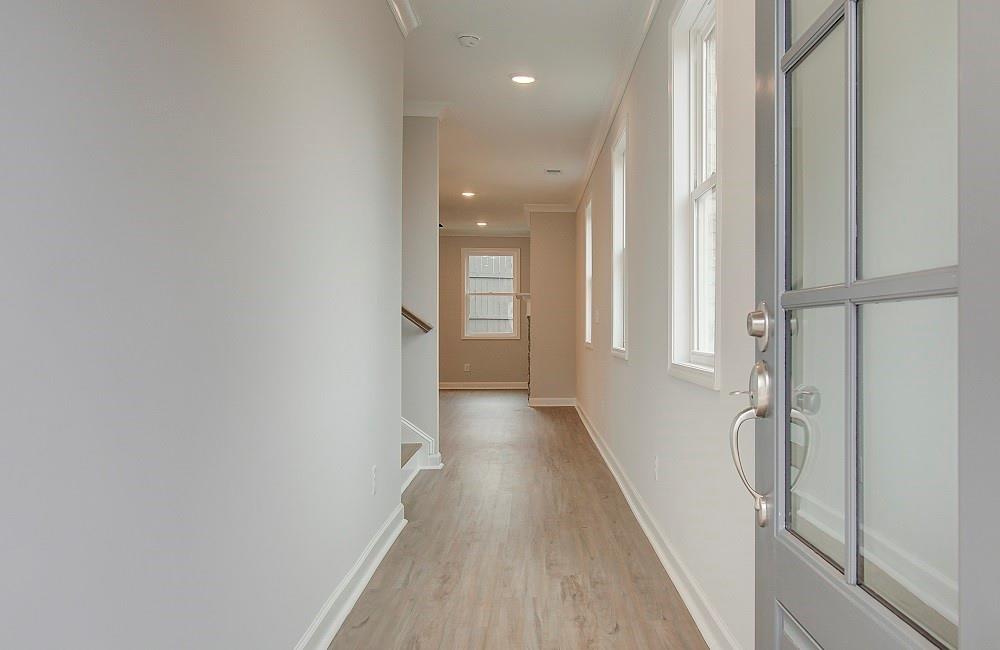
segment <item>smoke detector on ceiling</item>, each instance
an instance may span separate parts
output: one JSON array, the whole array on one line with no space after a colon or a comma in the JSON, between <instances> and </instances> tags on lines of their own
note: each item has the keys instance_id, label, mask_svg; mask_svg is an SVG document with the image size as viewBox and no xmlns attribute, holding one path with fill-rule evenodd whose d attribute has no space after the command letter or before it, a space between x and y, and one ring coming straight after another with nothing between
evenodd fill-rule
<instances>
[{"instance_id":1,"label":"smoke detector on ceiling","mask_svg":"<svg viewBox=\"0 0 1000 650\"><path fill-rule=\"evenodd\" d=\"M464 47L473 48L479 45L481 39L478 35L470 34L464 34L458 36L458 40L460 44Z\"/></svg>"}]
</instances>

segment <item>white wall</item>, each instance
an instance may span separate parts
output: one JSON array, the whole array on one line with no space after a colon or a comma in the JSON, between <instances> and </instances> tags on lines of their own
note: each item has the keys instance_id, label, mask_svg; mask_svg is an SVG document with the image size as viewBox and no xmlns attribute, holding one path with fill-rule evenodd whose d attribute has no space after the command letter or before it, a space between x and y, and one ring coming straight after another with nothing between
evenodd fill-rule
<instances>
[{"instance_id":1,"label":"white wall","mask_svg":"<svg viewBox=\"0 0 1000 650\"><path fill-rule=\"evenodd\" d=\"M0 193L4 198L0 252L0 416L4 442L0 471L0 558L0 646L7 648L292 648L399 501L399 349L402 38L385 3L368 0L286 0L187 2L7 2L0 26L0 85L8 91L0 107ZM371 466L379 466L376 496L371 495Z\"/></svg>"},{"instance_id":2,"label":"white wall","mask_svg":"<svg viewBox=\"0 0 1000 650\"><path fill-rule=\"evenodd\" d=\"M716 392L668 375L670 167L669 37L673 2L661 3L610 133L627 118L629 133L627 200L628 209L629 359L625 360L611 355L611 191L610 138L605 144L578 214L577 245L582 251L586 197L593 197L594 241L594 304L600 319L595 323L593 350L583 346L582 307L577 332L577 399L631 481L679 566L678 586L685 590L706 635L718 647L754 647L754 513L751 500L737 478L728 450L728 429L732 416L747 402L727 395L730 390L745 389L755 350L745 331L745 315L754 305L754 20L752 3L741 0L718 1L720 111L719 218L722 307L718 361L722 389ZM577 305L584 305L583 256L579 256ZM660 458L659 482L654 478L654 460ZM753 467L752 456L743 464Z\"/></svg>"},{"instance_id":3,"label":"white wall","mask_svg":"<svg viewBox=\"0 0 1000 650\"><path fill-rule=\"evenodd\" d=\"M435 327L426 334L406 320L402 320L402 416L436 440L438 435L438 337L440 331L438 309L439 210L438 171L438 119L434 117L405 117L404 121L403 162L402 303Z\"/></svg>"},{"instance_id":4,"label":"white wall","mask_svg":"<svg viewBox=\"0 0 1000 650\"><path fill-rule=\"evenodd\" d=\"M576 393L576 376L574 336L577 316L575 284L576 260L576 215L572 213L531 213L530 218L532 257L531 262L531 314L530 399L572 399Z\"/></svg>"}]
</instances>

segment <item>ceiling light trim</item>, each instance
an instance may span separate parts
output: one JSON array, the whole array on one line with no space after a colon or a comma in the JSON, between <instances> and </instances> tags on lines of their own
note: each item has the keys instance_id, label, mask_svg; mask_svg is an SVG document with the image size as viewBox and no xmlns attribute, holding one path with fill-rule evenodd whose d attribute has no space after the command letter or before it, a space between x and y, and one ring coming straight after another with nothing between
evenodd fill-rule
<instances>
[{"instance_id":1,"label":"ceiling light trim","mask_svg":"<svg viewBox=\"0 0 1000 650\"><path fill-rule=\"evenodd\" d=\"M660 0L651 0L643 26L641 38L632 52L618 78L610 106L595 131L592 139L585 169L587 170L578 189L575 212L582 203L588 186L590 182L600 155L610 135L615 119L620 107L642 50L660 5Z\"/></svg>"},{"instance_id":2,"label":"ceiling light trim","mask_svg":"<svg viewBox=\"0 0 1000 650\"><path fill-rule=\"evenodd\" d=\"M387 3L397 23L399 30L405 39L408 34L421 25L421 21L409 0L387 0Z\"/></svg>"}]
</instances>

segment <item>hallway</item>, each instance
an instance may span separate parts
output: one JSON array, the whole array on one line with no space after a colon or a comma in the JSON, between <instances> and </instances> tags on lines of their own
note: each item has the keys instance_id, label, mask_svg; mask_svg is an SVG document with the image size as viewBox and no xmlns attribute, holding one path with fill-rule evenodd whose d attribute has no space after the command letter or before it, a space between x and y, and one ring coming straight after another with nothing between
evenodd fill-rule
<instances>
[{"instance_id":1,"label":"hallway","mask_svg":"<svg viewBox=\"0 0 1000 650\"><path fill-rule=\"evenodd\" d=\"M408 522L330 646L333 650L360 648L706 648L693 621L573 408L528 408L523 391L445 391L441 393L441 445L446 464L441 472L421 472L402 497Z\"/></svg>"}]
</instances>

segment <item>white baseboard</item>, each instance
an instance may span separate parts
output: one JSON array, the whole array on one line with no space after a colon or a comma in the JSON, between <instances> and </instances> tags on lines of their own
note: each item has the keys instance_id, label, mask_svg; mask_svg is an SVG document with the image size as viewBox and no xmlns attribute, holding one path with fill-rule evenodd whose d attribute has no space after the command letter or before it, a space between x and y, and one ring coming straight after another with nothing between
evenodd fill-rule
<instances>
[{"instance_id":1,"label":"white baseboard","mask_svg":"<svg viewBox=\"0 0 1000 650\"><path fill-rule=\"evenodd\" d=\"M401 476L402 478L400 494L404 493L407 488L423 467L427 464L426 460L427 454L427 444L421 444L420 448L406 463L401 469Z\"/></svg>"},{"instance_id":2,"label":"white baseboard","mask_svg":"<svg viewBox=\"0 0 1000 650\"><path fill-rule=\"evenodd\" d=\"M403 468L403 480L401 486L401 494L406 490L419 473L422 468L419 463L414 463L414 466L410 469L409 464Z\"/></svg>"},{"instance_id":3,"label":"white baseboard","mask_svg":"<svg viewBox=\"0 0 1000 650\"><path fill-rule=\"evenodd\" d=\"M440 390L527 390L528 386L527 382L440 382L439 386Z\"/></svg>"},{"instance_id":4,"label":"white baseboard","mask_svg":"<svg viewBox=\"0 0 1000 650\"><path fill-rule=\"evenodd\" d=\"M667 539L655 522L641 496L632 485L617 459L578 402L576 408L581 420L602 457L618 484L630 508L638 521L709 647L713 650L740 650L741 647L707 597L698 582L677 555Z\"/></svg>"},{"instance_id":5,"label":"white baseboard","mask_svg":"<svg viewBox=\"0 0 1000 650\"><path fill-rule=\"evenodd\" d=\"M572 407L576 406L576 399L572 397L530 397L528 403L530 407Z\"/></svg>"},{"instance_id":6,"label":"white baseboard","mask_svg":"<svg viewBox=\"0 0 1000 650\"><path fill-rule=\"evenodd\" d=\"M401 425L421 439L426 444L426 454L423 449L421 455L425 457L420 469L441 469L443 466L442 457L439 450L437 439L424 431L405 417L401 417Z\"/></svg>"},{"instance_id":7,"label":"white baseboard","mask_svg":"<svg viewBox=\"0 0 1000 650\"><path fill-rule=\"evenodd\" d=\"M421 471L430 470L439 470L444 468L443 463L433 464L429 463L425 465L419 465L408 471L404 469L404 475L401 490L402 495L410 485L414 479L418 476Z\"/></svg>"},{"instance_id":8,"label":"white baseboard","mask_svg":"<svg viewBox=\"0 0 1000 650\"><path fill-rule=\"evenodd\" d=\"M329 597L316 617L296 645L294 650L326 650L370 580L378 566L404 527L407 523L403 516L403 505L399 504L371 540L351 569Z\"/></svg>"}]
</instances>

